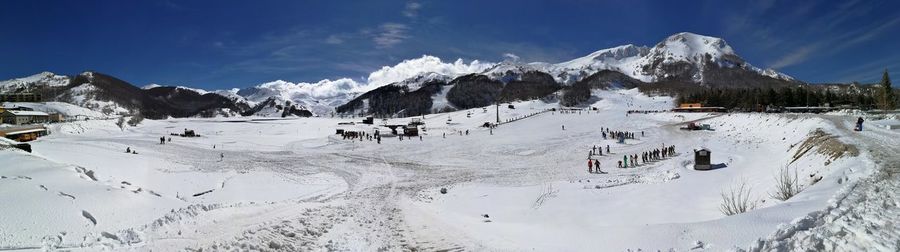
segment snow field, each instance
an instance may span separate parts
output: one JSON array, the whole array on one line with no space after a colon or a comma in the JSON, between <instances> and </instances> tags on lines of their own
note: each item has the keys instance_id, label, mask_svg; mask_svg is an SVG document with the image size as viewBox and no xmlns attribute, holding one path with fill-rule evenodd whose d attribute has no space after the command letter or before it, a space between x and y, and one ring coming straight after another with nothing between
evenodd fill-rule
<instances>
[{"instance_id":1,"label":"snow field","mask_svg":"<svg viewBox=\"0 0 900 252\"><path fill-rule=\"evenodd\" d=\"M651 250L724 250L760 244L783 244L813 225L784 225L815 212L833 208L846 191L869 176L875 157L860 147L858 157L846 153L838 158L814 145L804 152L804 141L816 130L832 135L836 141L863 146L857 136L847 135L846 126L852 118L761 114L733 114L723 115L676 113L625 114L626 110L658 110L671 107L672 98L646 96L634 90L595 91L595 110L570 113L544 112L559 105L540 101L514 102L515 109L499 106L501 120L518 119L490 130L479 125L496 120L495 106L422 116L426 124L422 138L385 137L380 145L372 141L346 140L334 134L338 122L359 121L363 118L320 118L286 119L242 118L146 120L139 126L119 129L113 120L80 121L52 126L53 134L33 142L34 154L0 149L0 160L13 160L17 167L0 169L0 201L17 203L0 205L0 219L0 246L11 249L51 247L91 250L177 250L181 249L228 250L490 250L585 251L634 249ZM759 207L744 214L725 216L718 210L722 190L746 180ZM777 171L787 165L798 172L804 191L784 202L770 198ZM624 154L632 154L674 144L677 156L626 169L614 168ZM692 170L692 150L703 147L712 149L712 163L721 167L710 171ZM589 149L609 145L612 153L594 157L608 174L589 174L584 167ZM600 137L600 127L635 132L637 138L621 144ZM714 131L680 131L680 125L694 120L711 125ZM182 132L185 128L195 130L201 138L172 137L171 143L159 144L159 137ZM388 124L406 124L411 118L394 118ZM873 137L894 133L883 131L866 132ZM353 125L347 127L371 129L372 125ZM813 214L815 224L826 218ZM124 153L127 146L139 154ZM838 230L823 224L822 230Z\"/></svg>"}]
</instances>

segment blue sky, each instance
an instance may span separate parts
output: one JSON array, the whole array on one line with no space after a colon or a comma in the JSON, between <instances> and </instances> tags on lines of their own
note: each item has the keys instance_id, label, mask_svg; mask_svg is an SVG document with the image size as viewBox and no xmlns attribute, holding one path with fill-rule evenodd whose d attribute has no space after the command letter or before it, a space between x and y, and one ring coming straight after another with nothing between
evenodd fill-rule
<instances>
[{"instance_id":1,"label":"blue sky","mask_svg":"<svg viewBox=\"0 0 900 252\"><path fill-rule=\"evenodd\" d=\"M594 51L623 44L653 45L671 34L683 31L724 38L741 56L759 67L771 67L807 82L875 82L886 67L894 74L900 67L900 1L776 1L469 1L172 1L39 1L3 1L0 12L0 79L21 77L44 71L67 74L90 70L110 74L139 86L151 83L184 85L209 89L249 86L278 79L311 82L327 78L349 77L359 80L380 67L428 54L450 61L460 59L499 62L507 52L517 55L524 61L557 62L585 55Z\"/></svg>"}]
</instances>

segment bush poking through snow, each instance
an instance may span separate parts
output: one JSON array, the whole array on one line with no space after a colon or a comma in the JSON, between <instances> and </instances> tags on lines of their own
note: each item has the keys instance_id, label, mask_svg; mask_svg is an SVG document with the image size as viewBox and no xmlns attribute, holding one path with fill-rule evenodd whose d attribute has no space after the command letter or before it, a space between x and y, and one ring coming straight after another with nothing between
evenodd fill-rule
<instances>
[{"instance_id":1,"label":"bush poking through snow","mask_svg":"<svg viewBox=\"0 0 900 252\"><path fill-rule=\"evenodd\" d=\"M130 126L134 127L138 125L143 121L144 117L139 113L138 113L134 115L130 117L130 118L127 122Z\"/></svg>"},{"instance_id":2,"label":"bush poking through snow","mask_svg":"<svg viewBox=\"0 0 900 252\"><path fill-rule=\"evenodd\" d=\"M799 182L798 176L796 170L792 173L790 172L788 167L784 166L775 176L776 182L776 190L774 193L770 193L770 197L783 201L786 201L803 190Z\"/></svg>"},{"instance_id":3,"label":"bush poking through snow","mask_svg":"<svg viewBox=\"0 0 900 252\"><path fill-rule=\"evenodd\" d=\"M723 200L720 206L720 211L727 216L743 213L754 209L757 204L755 200L751 200L751 187L747 184L746 180L742 180L737 187L733 185L728 189L721 193L722 199Z\"/></svg>"},{"instance_id":4,"label":"bush poking through snow","mask_svg":"<svg viewBox=\"0 0 900 252\"><path fill-rule=\"evenodd\" d=\"M116 123L116 124L120 129L120 130L124 131L125 125L126 125L126 121L124 116L120 116Z\"/></svg>"}]
</instances>

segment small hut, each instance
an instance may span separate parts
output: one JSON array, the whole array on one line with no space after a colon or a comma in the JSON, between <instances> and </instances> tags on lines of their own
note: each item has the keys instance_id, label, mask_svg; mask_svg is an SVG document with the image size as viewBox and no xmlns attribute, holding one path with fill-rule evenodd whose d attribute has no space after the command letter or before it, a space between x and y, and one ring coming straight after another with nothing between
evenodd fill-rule
<instances>
[{"instance_id":1,"label":"small hut","mask_svg":"<svg viewBox=\"0 0 900 252\"><path fill-rule=\"evenodd\" d=\"M698 150L694 150L695 156L694 169L697 170L709 170L712 168L711 163L711 151L705 148L703 148Z\"/></svg>"}]
</instances>

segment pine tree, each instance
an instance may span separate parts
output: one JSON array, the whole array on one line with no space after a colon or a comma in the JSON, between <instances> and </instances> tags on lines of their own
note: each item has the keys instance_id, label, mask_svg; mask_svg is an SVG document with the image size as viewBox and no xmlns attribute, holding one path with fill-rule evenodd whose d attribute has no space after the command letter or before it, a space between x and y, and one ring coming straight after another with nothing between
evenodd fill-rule
<instances>
[{"instance_id":1,"label":"pine tree","mask_svg":"<svg viewBox=\"0 0 900 252\"><path fill-rule=\"evenodd\" d=\"M892 110L896 107L894 96L892 85L887 70L885 69L880 85L881 87L881 93L880 98L879 107L884 110Z\"/></svg>"}]
</instances>

